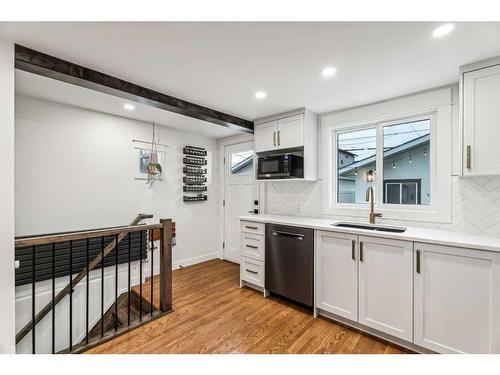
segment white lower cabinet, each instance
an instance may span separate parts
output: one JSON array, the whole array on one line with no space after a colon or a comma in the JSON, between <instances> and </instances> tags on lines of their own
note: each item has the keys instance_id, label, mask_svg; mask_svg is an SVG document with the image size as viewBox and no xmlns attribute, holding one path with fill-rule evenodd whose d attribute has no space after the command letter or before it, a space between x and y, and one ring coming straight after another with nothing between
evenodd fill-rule
<instances>
[{"instance_id":1,"label":"white lower cabinet","mask_svg":"<svg viewBox=\"0 0 500 375\"><path fill-rule=\"evenodd\" d=\"M357 321L358 307L358 299L357 250L357 235L339 233L324 231L316 231L316 306L323 310L327 311L352 320Z\"/></svg>"},{"instance_id":2,"label":"white lower cabinet","mask_svg":"<svg viewBox=\"0 0 500 375\"><path fill-rule=\"evenodd\" d=\"M413 329L413 242L363 236L359 236L359 323L391 335L411 342L413 337L412 333Z\"/></svg>"},{"instance_id":3,"label":"white lower cabinet","mask_svg":"<svg viewBox=\"0 0 500 375\"><path fill-rule=\"evenodd\" d=\"M241 221L241 244L240 277L240 287L245 285L259 290L264 290L265 270L265 224L263 223L247 221Z\"/></svg>"},{"instance_id":4,"label":"white lower cabinet","mask_svg":"<svg viewBox=\"0 0 500 375\"><path fill-rule=\"evenodd\" d=\"M415 243L415 253L414 328L414 344L442 353L500 353L500 253L427 244Z\"/></svg>"},{"instance_id":5,"label":"white lower cabinet","mask_svg":"<svg viewBox=\"0 0 500 375\"><path fill-rule=\"evenodd\" d=\"M394 240L325 231L316 231L316 306L321 310L332 313L402 339L412 342L413 314L413 246L412 242Z\"/></svg>"}]
</instances>

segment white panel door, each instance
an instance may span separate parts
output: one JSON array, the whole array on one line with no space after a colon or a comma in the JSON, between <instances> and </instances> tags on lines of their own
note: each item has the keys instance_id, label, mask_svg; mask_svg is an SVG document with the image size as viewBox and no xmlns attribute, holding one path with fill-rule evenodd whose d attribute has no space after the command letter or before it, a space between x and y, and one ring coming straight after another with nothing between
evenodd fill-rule
<instances>
[{"instance_id":1,"label":"white panel door","mask_svg":"<svg viewBox=\"0 0 500 375\"><path fill-rule=\"evenodd\" d=\"M464 175L500 175L500 158L498 154L498 141L500 137L500 65L478 70L464 74L463 97L464 154ZM470 154L470 161L468 167L468 151Z\"/></svg>"},{"instance_id":2,"label":"white panel door","mask_svg":"<svg viewBox=\"0 0 500 375\"><path fill-rule=\"evenodd\" d=\"M260 152L274 150L277 144L277 121L276 120L264 123L255 126L254 134L255 148L255 152Z\"/></svg>"},{"instance_id":3,"label":"white panel door","mask_svg":"<svg viewBox=\"0 0 500 375\"><path fill-rule=\"evenodd\" d=\"M500 353L500 253L490 252L427 244L415 243L415 299L414 344L442 353Z\"/></svg>"},{"instance_id":4,"label":"white panel door","mask_svg":"<svg viewBox=\"0 0 500 375\"><path fill-rule=\"evenodd\" d=\"M240 264L241 250L240 223L239 216L248 215L253 209L258 207L254 205L254 200L258 200L258 188L254 178L253 153L253 142L247 142L224 147L225 151L224 178L225 182L224 187L224 259Z\"/></svg>"},{"instance_id":5,"label":"white panel door","mask_svg":"<svg viewBox=\"0 0 500 375\"><path fill-rule=\"evenodd\" d=\"M304 146L304 115L302 114L284 118L278 120L277 131L278 129L277 140L277 148L282 149L295 147Z\"/></svg>"},{"instance_id":6,"label":"white panel door","mask_svg":"<svg viewBox=\"0 0 500 375\"><path fill-rule=\"evenodd\" d=\"M316 307L335 314L352 320L357 322L358 308L358 298L357 291L358 287L357 264L357 236L353 235L326 231L316 231Z\"/></svg>"},{"instance_id":7,"label":"white panel door","mask_svg":"<svg viewBox=\"0 0 500 375\"><path fill-rule=\"evenodd\" d=\"M413 242L394 240L364 236L359 236L359 323L408 341L412 341L413 319Z\"/></svg>"}]
</instances>

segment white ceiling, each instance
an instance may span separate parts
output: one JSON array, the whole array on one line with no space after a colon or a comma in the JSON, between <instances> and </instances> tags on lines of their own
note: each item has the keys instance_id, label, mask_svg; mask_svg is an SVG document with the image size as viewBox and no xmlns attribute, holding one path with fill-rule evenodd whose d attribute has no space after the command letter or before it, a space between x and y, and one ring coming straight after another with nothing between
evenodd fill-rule
<instances>
[{"instance_id":1,"label":"white ceiling","mask_svg":"<svg viewBox=\"0 0 500 375\"><path fill-rule=\"evenodd\" d=\"M0 34L18 43L174 96L251 120L278 112L304 107L322 113L381 100L456 82L460 65L500 54L500 23L457 23L453 33L439 40L430 38L431 29L440 24L435 22L399 23L384 22L270 23L116 23L0 23ZM338 71L336 76L328 80L321 78L321 69L328 65L334 65ZM258 101L253 97L256 90L265 90L268 95L264 101Z\"/></svg>"},{"instance_id":2,"label":"white ceiling","mask_svg":"<svg viewBox=\"0 0 500 375\"><path fill-rule=\"evenodd\" d=\"M215 138L220 138L242 133L223 126L185 116L146 105L125 100L121 98L41 76L16 69L15 80L15 86L16 94L23 94L92 110L133 119L162 125ZM123 108L125 103L132 103L136 108L132 111L128 111Z\"/></svg>"}]
</instances>

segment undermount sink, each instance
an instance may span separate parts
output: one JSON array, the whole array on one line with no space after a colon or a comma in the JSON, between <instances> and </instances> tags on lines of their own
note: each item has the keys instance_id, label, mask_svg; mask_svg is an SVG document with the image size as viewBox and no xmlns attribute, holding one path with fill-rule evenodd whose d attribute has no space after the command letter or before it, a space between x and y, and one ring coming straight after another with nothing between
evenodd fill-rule
<instances>
[{"instance_id":1,"label":"undermount sink","mask_svg":"<svg viewBox=\"0 0 500 375\"><path fill-rule=\"evenodd\" d=\"M330 224L335 227L340 227L358 229L369 230L387 232L397 233L401 233L405 232L407 228L403 227L387 226L381 226L364 224L350 223L337 223L333 224Z\"/></svg>"}]
</instances>

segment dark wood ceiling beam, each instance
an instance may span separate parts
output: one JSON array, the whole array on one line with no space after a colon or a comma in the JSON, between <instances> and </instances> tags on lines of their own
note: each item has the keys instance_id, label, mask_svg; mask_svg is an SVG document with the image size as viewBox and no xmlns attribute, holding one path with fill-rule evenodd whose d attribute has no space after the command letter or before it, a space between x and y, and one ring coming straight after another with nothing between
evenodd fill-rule
<instances>
[{"instance_id":1,"label":"dark wood ceiling beam","mask_svg":"<svg viewBox=\"0 0 500 375\"><path fill-rule=\"evenodd\" d=\"M205 107L149 89L121 79L48 55L20 45L15 45L15 68L37 74L83 87L155 107L237 130L253 134L254 126L253 122Z\"/></svg>"}]
</instances>

